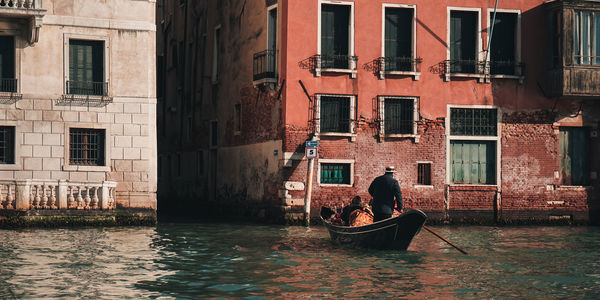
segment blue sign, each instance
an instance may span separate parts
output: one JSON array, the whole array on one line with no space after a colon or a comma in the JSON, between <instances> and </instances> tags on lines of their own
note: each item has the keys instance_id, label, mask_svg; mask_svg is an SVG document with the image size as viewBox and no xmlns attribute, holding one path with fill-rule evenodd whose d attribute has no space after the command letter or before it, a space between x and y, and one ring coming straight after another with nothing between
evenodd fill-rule
<instances>
[{"instance_id":1,"label":"blue sign","mask_svg":"<svg viewBox=\"0 0 600 300\"><path fill-rule=\"evenodd\" d=\"M306 141L306 145L307 149L309 147L318 147L318 141Z\"/></svg>"}]
</instances>

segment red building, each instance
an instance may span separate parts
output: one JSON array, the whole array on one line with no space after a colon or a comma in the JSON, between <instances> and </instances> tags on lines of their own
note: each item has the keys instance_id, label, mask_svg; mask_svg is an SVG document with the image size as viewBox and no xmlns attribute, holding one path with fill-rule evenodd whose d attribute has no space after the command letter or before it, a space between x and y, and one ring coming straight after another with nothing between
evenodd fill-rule
<instances>
[{"instance_id":1,"label":"red building","mask_svg":"<svg viewBox=\"0 0 600 300\"><path fill-rule=\"evenodd\" d=\"M159 47L159 59L180 59L182 75L195 68L205 75L177 80L165 70L163 104L159 103L159 142L162 127L164 139L180 142L159 146L159 212L161 204L161 186L175 188L194 205L263 218L288 221L302 216L307 179L306 140L317 140L319 145L312 188L312 213L315 217L321 204L346 205L355 194L369 200L367 186L389 165L395 165L406 207L424 209L432 219L460 222L543 222L565 219L576 222L596 221L600 208L598 172L600 168L598 128L600 117L600 4L596 1L550 1L484 0L425 1L378 0L240 1L169 4L184 15L195 15L202 28L182 25L190 43L162 38L159 25L159 42L176 47ZM169 206L169 194L163 192L162 203ZM200 59L185 61L201 52ZM159 12L158 22L166 20Z\"/></svg>"}]
</instances>

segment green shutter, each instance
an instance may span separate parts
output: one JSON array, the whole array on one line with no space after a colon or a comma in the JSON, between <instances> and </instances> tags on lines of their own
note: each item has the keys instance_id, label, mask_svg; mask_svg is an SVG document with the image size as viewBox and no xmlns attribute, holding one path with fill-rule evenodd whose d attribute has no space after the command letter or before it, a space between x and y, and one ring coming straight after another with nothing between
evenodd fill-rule
<instances>
[{"instance_id":1,"label":"green shutter","mask_svg":"<svg viewBox=\"0 0 600 300\"><path fill-rule=\"evenodd\" d=\"M495 184L495 149L494 142L482 141L451 141L451 156L452 158L451 165L452 183L478 184Z\"/></svg>"},{"instance_id":2,"label":"green shutter","mask_svg":"<svg viewBox=\"0 0 600 300\"><path fill-rule=\"evenodd\" d=\"M589 148L588 129L584 127L565 127L560 129L559 134L559 147L560 163L562 179L562 183L566 185L589 185Z\"/></svg>"},{"instance_id":3,"label":"green shutter","mask_svg":"<svg viewBox=\"0 0 600 300\"><path fill-rule=\"evenodd\" d=\"M385 17L385 57L411 57L412 51L412 9L398 8L386 8Z\"/></svg>"},{"instance_id":4,"label":"green shutter","mask_svg":"<svg viewBox=\"0 0 600 300\"><path fill-rule=\"evenodd\" d=\"M349 55L348 47L349 37L350 6L346 5L329 5L326 4L322 5L321 26L321 54L326 55Z\"/></svg>"},{"instance_id":5,"label":"green shutter","mask_svg":"<svg viewBox=\"0 0 600 300\"><path fill-rule=\"evenodd\" d=\"M450 60L475 60L476 45L477 17L477 12L451 11L450 30Z\"/></svg>"}]
</instances>

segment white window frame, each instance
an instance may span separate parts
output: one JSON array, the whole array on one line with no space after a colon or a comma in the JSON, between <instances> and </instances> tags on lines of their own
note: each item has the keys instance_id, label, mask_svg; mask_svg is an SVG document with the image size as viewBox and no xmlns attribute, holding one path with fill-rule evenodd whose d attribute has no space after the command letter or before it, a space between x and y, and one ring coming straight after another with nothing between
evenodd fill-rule
<instances>
[{"instance_id":1,"label":"white window frame","mask_svg":"<svg viewBox=\"0 0 600 300\"><path fill-rule=\"evenodd\" d=\"M317 54L321 56L321 26L322 22L321 18L322 12L322 7L324 4L329 5L343 5L350 6L349 31L349 46L349 51L348 55L351 57L355 56L354 42L355 34L355 19L354 14L355 10L354 6L354 2L346 1L324 0L319 0L318 5L318 16L317 39ZM349 69L321 68L320 64L315 67L315 77L320 77L322 72L343 73L349 73L351 78L356 78L357 73L356 62L350 58L349 65Z\"/></svg>"},{"instance_id":2,"label":"white window frame","mask_svg":"<svg viewBox=\"0 0 600 300\"><path fill-rule=\"evenodd\" d=\"M106 125L97 123L88 123L71 122L65 123L64 140L64 148L63 171L91 171L110 172L112 163L111 154L113 136L111 135L110 125ZM96 166L74 165L70 164L70 128L98 129L102 129L105 131L104 154L104 166Z\"/></svg>"},{"instance_id":3,"label":"white window frame","mask_svg":"<svg viewBox=\"0 0 600 300\"><path fill-rule=\"evenodd\" d=\"M450 36L451 32L450 28L451 12L454 11L458 11L477 12L478 16L478 28L476 28L476 42L475 57L478 61L482 61L484 53L482 49L482 24L481 20L482 16L482 9L480 8L447 6L446 39L447 47L446 56L446 60L450 60ZM459 77L478 78L479 82L483 82L485 76L481 74L459 73L452 73L448 71L445 75L444 80L449 82L451 77Z\"/></svg>"},{"instance_id":4,"label":"white window frame","mask_svg":"<svg viewBox=\"0 0 600 300\"><path fill-rule=\"evenodd\" d=\"M418 188L422 188L433 189L434 185L433 184L433 168L434 164L433 161L416 161L417 169L417 180L418 178L418 165L421 164L429 164L431 168L430 173L430 177L431 183L430 185L414 184L413 187Z\"/></svg>"},{"instance_id":5,"label":"white window frame","mask_svg":"<svg viewBox=\"0 0 600 300\"><path fill-rule=\"evenodd\" d=\"M497 186L499 191L501 187L501 146L502 118L501 120L502 115L501 108L494 105L460 105L448 104L447 107L445 123L446 147L446 183L450 186ZM453 183L451 180L451 142L455 140L470 141L491 141L495 142L496 154L496 173L495 184L467 184ZM496 109L497 113L497 132L496 136L472 136L452 135L450 134L451 130L450 125L451 124L450 115L451 108L489 109Z\"/></svg>"},{"instance_id":6,"label":"white window frame","mask_svg":"<svg viewBox=\"0 0 600 300\"><path fill-rule=\"evenodd\" d=\"M351 159L320 159L322 158L318 159L317 181L320 187L352 187L354 184L354 166L355 160ZM335 184L321 183L321 176L320 178L322 165L324 163L346 164L350 164L350 183L348 184Z\"/></svg>"},{"instance_id":7,"label":"white window frame","mask_svg":"<svg viewBox=\"0 0 600 300\"><path fill-rule=\"evenodd\" d=\"M221 24L215 26L213 32L213 44L212 67L212 73L211 78L212 84L217 84L220 80L221 66L219 66L219 57L223 54L220 51L220 47L219 42L220 40L222 43L223 37L222 39ZM219 32L219 40L217 42L217 32Z\"/></svg>"},{"instance_id":8,"label":"white window frame","mask_svg":"<svg viewBox=\"0 0 600 300\"><path fill-rule=\"evenodd\" d=\"M382 28L381 45L381 57L385 57L385 17L387 8L398 8L411 9L413 10L412 25L412 46L411 44L412 50L411 59L416 59L417 47L417 36L416 23L417 17L417 5L402 4L382 3L382 20L381 24ZM413 76L413 80L418 81L421 73L416 71L416 68L411 71L397 71L385 72L384 68L383 66L379 72L379 79L385 79L385 74L396 75L406 75Z\"/></svg>"},{"instance_id":9,"label":"white window frame","mask_svg":"<svg viewBox=\"0 0 600 300\"><path fill-rule=\"evenodd\" d=\"M521 62L521 10L513 9L496 9L496 13L508 13L517 14L516 24L515 29L515 63ZM494 12L494 8L487 8L487 23L486 25L487 39L489 39L489 33L490 33L492 17ZM502 78L519 79L519 83L523 84L524 76L512 75L501 75L503 74L494 75L488 74L492 78ZM487 62L488 67L491 60L491 55L487 55ZM492 47L490 42L490 48ZM493 40L493 34L492 37Z\"/></svg>"},{"instance_id":10,"label":"white window frame","mask_svg":"<svg viewBox=\"0 0 600 300\"><path fill-rule=\"evenodd\" d=\"M0 170L21 170L21 146L23 143L23 133L21 129L24 126L19 126L19 121L5 120L0 121L0 126L10 127L14 127L14 146L13 144L14 162L11 164L0 164Z\"/></svg>"},{"instance_id":11,"label":"white window frame","mask_svg":"<svg viewBox=\"0 0 600 300\"><path fill-rule=\"evenodd\" d=\"M316 118L315 129L315 136L340 136L351 137L351 141L355 141L356 135L355 131L356 109L356 95L336 94L315 94L316 101L315 118ZM349 98L350 103L349 108L349 133L335 132L321 133L320 129L320 125L321 101L321 96L332 97L341 97Z\"/></svg>"},{"instance_id":12,"label":"white window frame","mask_svg":"<svg viewBox=\"0 0 600 300\"><path fill-rule=\"evenodd\" d=\"M420 98L413 96L392 96L382 95L378 97L379 113L379 118L383 121L379 123L380 137L383 141L385 137L392 138L402 138L407 137L415 139L415 143L418 143L420 137L417 133L417 121L419 120L418 99ZM385 99L388 98L403 100L413 100L413 132L410 134L385 134Z\"/></svg>"},{"instance_id":13,"label":"white window frame","mask_svg":"<svg viewBox=\"0 0 600 300\"><path fill-rule=\"evenodd\" d=\"M81 40L96 41L100 41L104 42L104 63L103 78L104 82L108 84L107 96L111 95L110 90L111 90L110 77L110 40L109 36L93 35L85 35L79 34L65 33L63 37L63 55L64 59L63 63L64 71L63 93L66 95L67 94L66 83L69 79L69 69L70 53L69 48L70 44L70 40ZM101 96L97 96L89 95L90 98L95 97L103 97Z\"/></svg>"}]
</instances>

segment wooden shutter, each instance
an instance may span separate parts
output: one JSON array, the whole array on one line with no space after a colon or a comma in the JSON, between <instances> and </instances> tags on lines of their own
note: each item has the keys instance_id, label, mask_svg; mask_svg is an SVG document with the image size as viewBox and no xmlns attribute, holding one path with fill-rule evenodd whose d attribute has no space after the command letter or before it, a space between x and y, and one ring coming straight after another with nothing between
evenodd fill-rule
<instances>
[{"instance_id":1,"label":"wooden shutter","mask_svg":"<svg viewBox=\"0 0 600 300\"><path fill-rule=\"evenodd\" d=\"M385 57L404 57L408 58L412 57L412 18L413 10L404 8L386 8L385 17Z\"/></svg>"},{"instance_id":2,"label":"wooden shutter","mask_svg":"<svg viewBox=\"0 0 600 300\"><path fill-rule=\"evenodd\" d=\"M452 141L451 146L451 156L452 158L451 165L452 183L478 184L495 184L495 146L494 142L482 141Z\"/></svg>"},{"instance_id":3,"label":"wooden shutter","mask_svg":"<svg viewBox=\"0 0 600 300\"><path fill-rule=\"evenodd\" d=\"M474 60L476 50L477 14L476 12L453 11L451 12L450 29L450 58L453 60Z\"/></svg>"},{"instance_id":4,"label":"wooden shutter","mask_svg":"<svg viewBox=\"0 0 600 300\"><path fill-rule=\"evenodd\" d=\"M350 6L346 5L322 5L321 28L321 54L326 55L349 55L349 28Z\"/></svg>"},{"instance_id":5,"label":"wooden shutter","mask_svg":"<svg viewBox=\"0 0 600 300\"><path fill-rule=\"evenodd\" d=\"M562 184L569 185L589 185L589 150L588 129L580 127L562 127L559 132L559 149Z\"/></svg>"}]
</instances>

